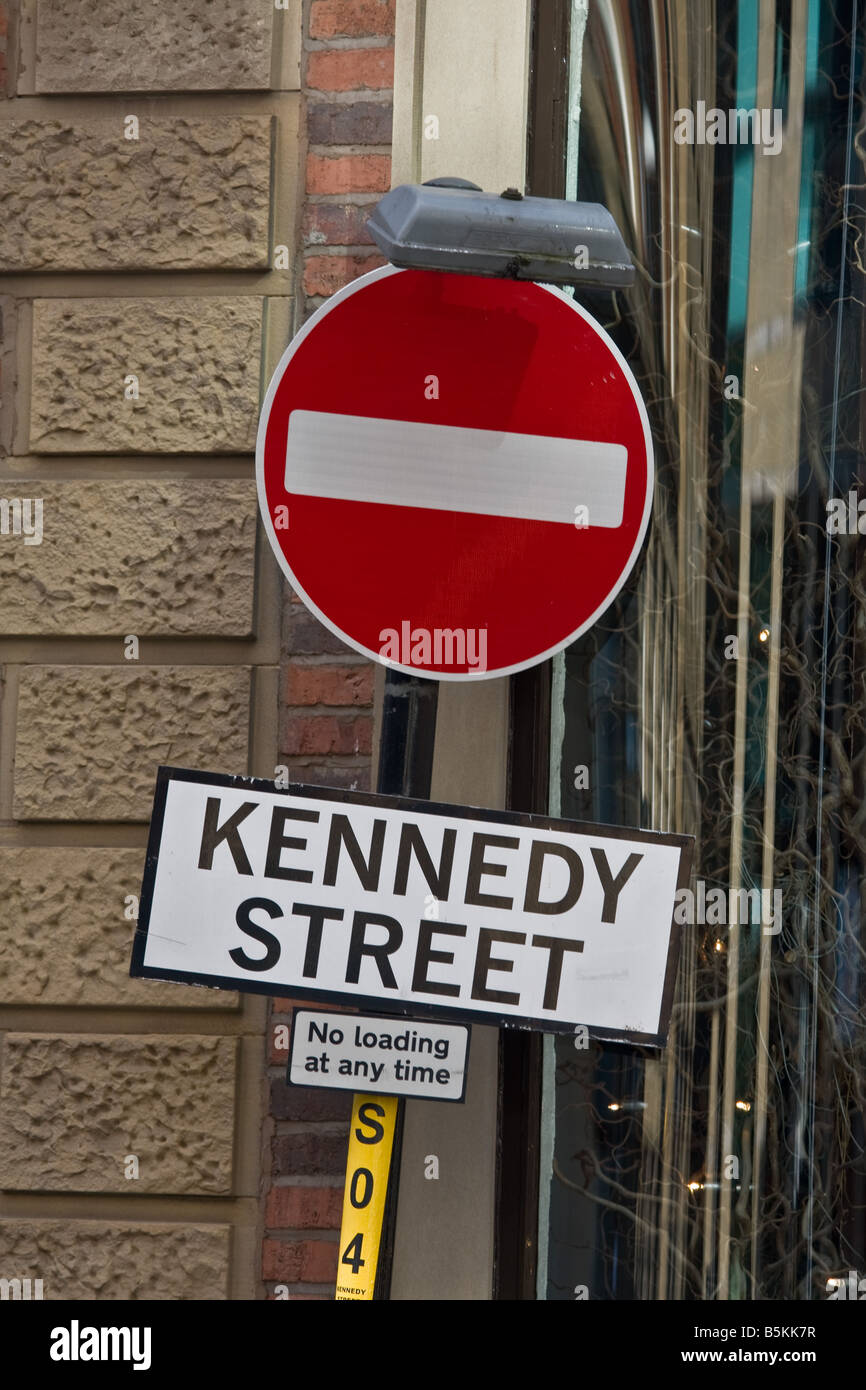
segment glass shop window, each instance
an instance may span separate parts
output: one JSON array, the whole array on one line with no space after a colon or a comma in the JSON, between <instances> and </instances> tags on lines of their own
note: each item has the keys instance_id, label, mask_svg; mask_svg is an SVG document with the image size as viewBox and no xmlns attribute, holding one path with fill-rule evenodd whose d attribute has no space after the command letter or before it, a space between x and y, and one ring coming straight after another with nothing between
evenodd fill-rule
<instances>
[{"instance_id":1,"label":"glass shop window","mask_svg":"<svg viewBox=\"0 0 866 1390\"><path fill-rule=\"evenodd\" d=\"M866 345L866 152L862 8L846 0L663 0L657 5L588 0L584 35L572 31L568 147L569 195L609 206L640 268L634 290L585 302L617 340L642 385L654 431L658 483L645 553L612 610L553 665L550 812L577 819L695 834L696 855L670 1039L665 1051L544 1038L538 1296L550 1299L825 1299L851 1269L866 1275L866 778L866 393L863 386Z\"/></svg>"}]
</instances>

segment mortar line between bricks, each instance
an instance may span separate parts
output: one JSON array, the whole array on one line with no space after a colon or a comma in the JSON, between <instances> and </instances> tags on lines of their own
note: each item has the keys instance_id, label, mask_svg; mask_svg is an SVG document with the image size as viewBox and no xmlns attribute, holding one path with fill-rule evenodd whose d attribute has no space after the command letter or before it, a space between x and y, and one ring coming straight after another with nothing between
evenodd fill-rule
<instances>
[{"instance_id":1,"label":"mortar line between bricks","mask_svg":"<svg viewBox=\"0 0 866 1390\"><path fill-rule=\"evenodd\" d=\"M255 482L255 457L254 453L231 455L162 455L120 454L102 455L90 454L59 456L28 454L8 455L0 461L0 474L41 481L104 481L121 482L156 479L210 482L216 480Z\"/></svg>"},{"instance_id":2,"label":"mortar line between bricks","mask_svg":"<svg viewBox=\"0 0 866 1390\"><path fill-rule=\"evenodd\" d=\"M16 1003L0 1006L0 1031L22 1035L53 1036L58 1033L71 1037L145 1037L156 1042L179 1035L187 1037L246 1038L257 1041L261 1035L254 1025L246 1021L239 1009L227 1008L214 1015L209 1010L204 1018L198 1012L164 1009L171 1017L156 1016L153 1007L138 1010L146 1017L136 1018L132 1010L120 1010L116 1006L104 1007L100 1015L98 1005L33 1005ZM13 848L44 848L18 845Z\"/></svg>"},{"instance_id":3,"label":"mortar line between bricks","mask_svg":"<svg viewBox=\"0 0 866 1390\"><path fill-rule=\"evenodd\" d=\"M356 103L358 93L353 91L333 90L321 93L322 100L310 102L312 108L334 104L350 106ZM387 95L374 97L372 93L368 96L364 96L364 101L373 104L393 108L393 89L378 89ZM321 89L308 89L314 93Z\"/></svg>"},{"instance_id":4,"label":"mortar line between bricks","mask_svg":"<svg viewBox=\"0 0 866 1390\"><path fill-rule=\"evenodd\" d=\"M276 669L277 664L267 651L257 653L249 651L249 638L187 638L183 636L159 635L152 638L146 633L139 640L148 643L147 659L140 661L138 669L167 668L224 667L231 670L245 668ZM76 666L83 667L106 666L119 673L130 670L121 666L116 656L117 642L113 639L86 636L76 637L53 636L47 634L38 638L10 637L0 639L0 660L3 664L29 666ZM227 648L229 643L237 643L230 652ZM75 820L76 825L87 824L82 820Z\"/></svg>"},{"instance_id":5,"label":"mortar line between bricks","mask_svg":"<svg viewBox=\"0 0 866 1390\"><path fill-rule=\"evenodd\" d=\"M373 665L373 661L359 653L347 651L345 656L341 653L300 653L291 657L292 663L307 669L315 667L330 667L334 669L351 668L351 669L362 668Z\"/></svg>"},{"instance_id":6,"label":"mortar line between bricks","mask_svg":"<svg viewBox=\"0 0 866 1390\"><path fill-rule=\"evenodd\" d=\"M309 1294L317 1296L325 1294L329 1300L333 1301L334 1293L334 1284L314 1284L307 1282L290 1282L275 1280L265 1280L265 1287L272 1292L278 1286L285 1284L290 1290L300 1294Z\"/></svg>"},{"instance_id":7,"label":"mortar line between bricks","mask_svg":"<svg viewBox=\"0 0 866 1390\"><path fill-rule=\"evenodd\" d=\"M72 124L76 121L103 117L122 120L127 112L153 120L200 119L219 119L226 115L239 118L251 116L279 116L282 112L282 99L298 100L301 90L299 86L282 91L266 90L247 90L223 91L203 89L195 91L171 91L152 89L148 91L58 92L18 93L3 105L0 98L0 130L11 122L33 119ZM389 45L378 44L381 50ZM393 93L393 89L380 89Z\"/></svg>"},{"instance_id":8,"label":"mortar line between bricks","mask_svg":"<svg viewBox=\"0 0 866 1390\"><path fill-rule=\"evenodd\" d=\"M373 256L378 254L376 248L368 244L362 243L314 242L308 242L304 248L306 260L317 255L338 257L348 254L359 256L364 255Z\"/></svg>"},{"instance_id":9,"label":"mortar line between bricks","mask_svg":"<svg viewBox=\"0 0 866 1390\"><path fill-rule=\"evenodd\" d=\"M335 1189L342 1188L345 1184L345 1175L303 1175L281 1175L272 1179L270 1185L271 1189L302 1188L313 1189L326 1188Z\"/></svg>"},{"instance_id":10,"label":"mortar line between bricks","mask_svg":"<svg viewBox=\"0 0 866 1390\"><path fill-rule=\"evenodd\" d=\"M320 1240L326 1243L334 1243L339 1239L340 1231L333 1227L297 1227L287 1228L266 1226L264 1230L264 1237L287 1243L301 1241Z\"/></svg>"},{"instance_id":11,"label":"mortar line between bricks","mask_svg":"<svg viewBox=\"0 0 866 1390\"><path fill-rule=\"evenodd\" d=\"M393 88L388 87L376 89L359 88L345 89L334 89L304 86L303 91L304 95L310 103L320 99L330 99L341 93L355 100L384 102L393 98Z\"/></svg>"},{"instance_id":12,"label":"mortar line between bricks","mask_svg":"<svg viewBox=\"0 0 866 1390\"><path fill-rule=\"evenodd\" d=\"M362 244L335 243L327 242L322 243L310 242L305 246L305 250L314 253L320 252L324 253L332 251L338 255L343 254L357 255L371 249L368 245Z\"/></svg>"},{"instance_id":13,"label":"mortar line between bricks","mask_svg":"<svg viewBox=\"0 0 866 1390\"><path fill-rule=\"evenodd\" d=\"M18 271L11 270L0 273L0 293L20 299L171 299L197 298L206 299L281 299L291 301L293 296L287 289L286 272L273 270L267 267L212 269L170 269L162 270L132 266L118 266L111 271L88 268L53 271L44 268ZM244 447L230 456L240 459L254 455L254 451ZM130 456L123 450L101 454L102 459ZM203 451L198 457L206 463L211 456ZM118 276L125 281L124 289L117 289ZM131 457L155 456L144 454Z\"/></svg>"},{"instance_id":14,"label":"mortar line between bricks","mask_svg":"<svg viewBox=\"0 0 866 1390\"><path fill-rule=\"evenodd\" d=\"M369 36L345 36L323 39L304 36L303 47L305 52L344 52L394 49L395 44L393 35L373 35Z\"/></svg>"},{"instance_id":15,"label":"mortar line between bricks","mask_svg":"<svg viewBox=\"0 0 866 1390\"><path fill-rule=\"evenodd\" d=\"M347 1129L347 1119L340 1120L275 1120L274 1136L278 1138L299 1135L322 1137L345 1136Z\"/></svg>"},{"instance_id":16,"label":"mortar line between bricks","mask_svg":"<svg viewBox=\"0 0 866 1390\"><path fill-rule=\"evenodd\" d=\"M284 706L285 715L290 718L323 717L338 717L342 714L351 714L353 718L360 717L365 714L372 717L372 703L364 705L343 704L337 705L312 705L297 707Z\"/></svg>"},{"instance_id":17,"label":"mortar line between bricks","mask_svg":"<svg viewBox=\"0 0 866 1390\"><path fill-rule=\"evenodd\" d=\"M97 1221L132 1225L155 1222L224 1223L247 1221L257 1213L259 1201L258 1193L217 1194L177 1193L164 1192L132 1193L125 1191L82 1192L73 1190L7 1189L0 1194L0 1220Z\"/></svg>"},{"instance_id":18,"label":"mortar line between bricks","mask_svg":"<svg viewBox=\"0 0 866 1390\"><path fill-rule=\"evenodd\" d=\"M350 193L308 194L306 198L307 206L337 206L344 205L356 207L366 207L376 205L381 199L381 195L374 192L354 192Z\"/></svg>"},{"instance_id":19,"label":"mortar line between bricks","mask_svg":"<svg viewBox=\"0 0 866 1390\"><path fill-rule=\"evenodd\" d=\"M326 754L304 753L282 753L281 755L290 770L323 769L322 758L328 757L330 767L335 771L356 772L369 771L369 756L364 754ZM329 784L320 782L315 784L327 788Z\"/></svg>"},{"instance_id":20,"label":"mortar line between bricks","mask_svg":"<svg viewBox=\"0 0 866 1390\"><path fill-rule=\"evenodd\" d=\"M326 757L335 770L354 771L367 770L369 766L369 755L360 753L330 753L326 754L308 753L287 753L283 755L288 761L288 766L298 768L310 767L317 768L322 767L322 759ZM148 828L144 825L144 832Z\"/></svg>"},{"instance_id":21,"label":"mortar line between bricks","mask_svg":"<svg viewBox=\"0 0 866 1390\"><path fill-rule=\"evenodd\" d=\"M308 153L325 157L332 156L336 158L349 156L356 157L362 157L366 155L385 156L390 158L392 151L392 144L355 142L353 143L312 142L308 148Z\"/></svg>"}]
</instances>

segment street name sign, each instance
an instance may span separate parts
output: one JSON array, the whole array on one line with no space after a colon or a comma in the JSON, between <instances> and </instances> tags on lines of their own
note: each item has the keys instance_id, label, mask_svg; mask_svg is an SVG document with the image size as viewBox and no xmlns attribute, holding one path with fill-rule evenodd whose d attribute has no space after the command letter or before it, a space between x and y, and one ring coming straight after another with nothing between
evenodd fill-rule
<instances>
[{"instance_id":1,"label":"street name sign","mask_svg":"<svg viewBox=\"0 0 866 1390\"><path fill-rule=\"evenodd\" d=\"M294 1009L287 1082L293 1085L460 1102L465 1099L466 1075L470 1030L469 1025L450 1024L303 1009Z\"/></svg>"},{"instance_id":2,"label":"street name sign","mask_svg":"<svg viewBox=\"0 0 866 1390\"><path fill-rule=\"evenodd\" d=\"M281 789L266 780L159 768L131 975L369 1008L379 1014L444 1018L565 1033L583 1025L594 1036L663 1046L670 1016L679 943L674 894L688 883L691 837L303 786Z\"/></svg>"},{"instance_id":3,"label":"street name sign","mask_svg":"<svg viewBox=\"0 0 866 1390\"><path fill-rule=\"evenodd\" d=\"M266 393L256 442L259 507L271 546L294 590L326 626L357 650L398 670L442 679L475 680L505 675L537 664L568 645L596 621L617 595L637 559L649 521L653 484L653 453L646 409L631 371L612 339L588 313L561 290L532 283L387 266L372 271L334 295L310 318L283 354Z\"/></svg>"}]
</instances>

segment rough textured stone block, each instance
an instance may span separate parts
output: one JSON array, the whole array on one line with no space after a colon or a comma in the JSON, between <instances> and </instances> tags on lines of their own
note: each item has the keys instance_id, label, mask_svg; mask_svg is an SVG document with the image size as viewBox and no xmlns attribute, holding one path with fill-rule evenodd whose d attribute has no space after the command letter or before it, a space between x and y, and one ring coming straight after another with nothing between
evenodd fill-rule
<instances>
[{"instance_id":1,"label":"rough textured stone block","mask_svg":"<svg viewBox=\"0 0 866 1390\"><path fill-rule=\"evenodd\" d=\"M36 84L38 92L121 92L179 90L267 89L270 84L270 50L274 5L260 0L232 0L231 5L189 0L137 0L136 4L120 5L111 0L38 0Z\"/></svg>"},{"instance_id":2,"label":"rough textured stone block","mask_svg":"<svg viewBox=\"0 0 866 1390\"><path fill-rule=\"evenodd\" d=\"M6 635L85 635L148 636L187 634L242 637L252 634L257 504L255 483L238 480L177 481L150 478L121 481L15 481L16 496L42 499L42 543L37 545L6 541L0 548L0 632Z\"/></svg>"},{"instance_id":3,"label":"rough textured stone block","mask_svg":"<svg viewBox=\"0 0 866 1390\"><path fill-rule=\"evenodd\" d=\"M149 821L157 766L161 763L209 770L216 762L222 771L243 773L247 766L250 683L249 667L136 667L128 666L55 667L43 666L24 667L20 677L15 764L14 816L19 819Z\"/></svg>"},{"instance_id":4,"label":"rough textured stone block","mask_svg":"<svg viewBox=\"0 0 866 1390\"><path fill-rule=\"evenodd\" d=\"M44 1300L106 1301L119 1300L224 1300L228 1295L230 1228L226 1225L188 1225L80 1220L0 1219L0 1250L2 1267L16 1277L42 1278Z\"/></svg>"},{"instance_id":5,"label":"rough textured stone block","mask_svg":"<svg viewBox=\"0 0 866 1390\"><path fill-rule=\"evenodd\" d=\"M90 1192L227 1194L231 1191L235 1075L237 1039L208 1036L61 1035L6 1034L0 1086L0 1188L15 1190L52 1190ZM124 1176L128 1156L138 1159L138 1178Z\"/></svg>"},{"instance_id":6,"label":"rough textured stone block","mask_svg":"<svg viewBox=\"0 0 866 1390\"><path fill-rule=\"evenodd\" d=\"M141 114L138 140L126 140L121 115L93 120L16 120L4 125L0 156L0 265L5 271L167 268L267 268L272 117L228 115L220 118L154 118Z\"/></svg>"},{"instance_id":7,"label":"rough textured stone block","mask_svg":"<svg viewBox=\"0 0 866 1390\"><path fill-rule=\"evenodd\" d=\"M213 297L35 300L30 445L32 451L51 453L225 453L254 451L257 425L262 302L259 297ZM138 399L125 394L138 390Z\"/></svg>"},{"instance_id":8,"label":"rough textured stone block","mask_svg":"<svg viewBox=\"0 0 866 1390\"><path fill-rule=\"evenodd\" d=\"M239 996L233 992L128 978L135 919L125 918L125 898L140 893L145 850L92 848L0 848L0 898L3 926L0 936L0 1002L4 1005L65 1005L160 1008L238 1008Z\"/></svg>"}]
</instances>

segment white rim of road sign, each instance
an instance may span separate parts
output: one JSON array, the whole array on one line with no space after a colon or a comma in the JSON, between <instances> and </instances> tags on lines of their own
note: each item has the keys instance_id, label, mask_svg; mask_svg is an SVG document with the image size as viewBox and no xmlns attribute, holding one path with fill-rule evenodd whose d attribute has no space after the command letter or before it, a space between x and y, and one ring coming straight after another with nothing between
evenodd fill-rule
<instances>
[{"instance_id":1,"label":"white rim of road sign","mask_svg":"<svg viewBox=\"0 0 866 1390\"><path fill-rule=\"evenodd\" d=\"M594 625L616 598L631 572L644 542L653 502L655 469L650 425L644 401L631 369L613 340L589 313L556 286L538 283L539 288L555 296L580 316L604 343L620 367L632 391L643 428L647 459L647 487L643 514L634 546L617 582L590 617L560 642L526 661L485 672L436 672L387 660L378 652L364 646L336 625L309 596L294 574L280 546L270 513L264 478L265 440L273 401L286 367L307 337L329 313L347 298L378 280L405 273L404 269L388 264L358 277L340 290L319 307L294 337L283 353L273 373L262 404L256 442L256 474L259 508L272 551L283 573L305 604L330 631L349 646L387 668L430 679L463 682L497 679L534 667L568 647Z\"/></svg>"}]
</instances>

